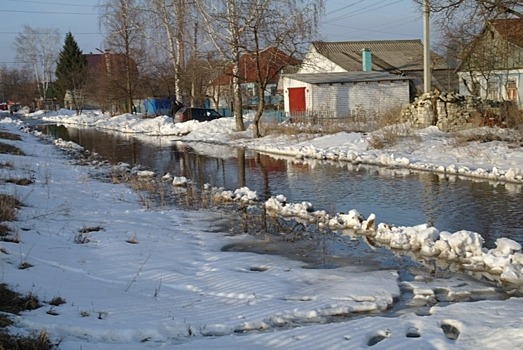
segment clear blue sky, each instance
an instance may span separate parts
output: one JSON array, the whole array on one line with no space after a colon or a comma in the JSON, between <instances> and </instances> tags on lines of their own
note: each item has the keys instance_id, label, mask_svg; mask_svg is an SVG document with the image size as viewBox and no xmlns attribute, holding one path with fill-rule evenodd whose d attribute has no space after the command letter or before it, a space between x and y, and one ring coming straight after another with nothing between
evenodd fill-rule
<instances>
[{"instance_id":1,"label":"clear blue sky","mask_svg":"<svg viewBox=\"0 0 523 350\"><path fill-rule=\"evenodd\" d=\"M322 21L321 32L324 36L324 40L331 41L387 40L412 39L421 39L423 35L422 20L422 14L413 0L326 0L326 15Z\"/></svg>"},{"instance_id":2,"label":"clear blue sky","mask_svg":"<svg viewBox=\"0 0 523 350\"><path fill-rule=\"evenodd\" d=\"M0 0L3 18L0 22L0 64L6 64L11 67L15 60L15 55L12 44L17 34L21 32L24 24L35 28L57 28L64 37L68 30L72 32L83 53L96 52L96 48L102 49L102 35L99 34L97 5L100 0ZM322 39L326 41L346 41L392 39L422 39L422 23L421 14L412 0L326 0L326 14L321 23L321 29Z\"/></svg>"}]
</instances>

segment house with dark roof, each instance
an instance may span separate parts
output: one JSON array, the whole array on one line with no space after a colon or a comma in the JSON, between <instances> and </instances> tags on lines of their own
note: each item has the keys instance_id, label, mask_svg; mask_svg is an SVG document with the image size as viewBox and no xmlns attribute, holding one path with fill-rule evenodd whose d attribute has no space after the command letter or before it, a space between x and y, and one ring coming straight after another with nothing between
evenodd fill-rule
<instances>
[{"instance_id":1,"label":"house with dark roof","mask_svg":"<svg viewBox=\"0 0 523 350\"><path fill-rule=\"evenodd\" d=\"M473 95L488 99L513 101L521 108L523 104L522 100L523 96L519 88L523 82L523 19L501 19L489 21L480 34L468 47L464 56L457 69L459 80L459 93L465 95Z\"/></svg>"},{"instance_id":2,"label":"house with dark roof","mask_svg":"<svg viewBox=\"0 0 523 350\"><path fill-rule=\"evenodd\" d=\"M424 48L421 40L390 40L368 41L328 42L315 42L311 43L301 68L298 73L331 72L357 72L362 70L363 61L361 52L364 49L370 52L371 60L370 70L378 72L386 72L391 74L408 76L412 78L415 88L412 94L421 94L423 90L423 56ZM457 89L457 81L453 71L454 67L449 67L447 60L432 51L431 58L432 87L441 91L453 91Z\"/></svg>"},{"instance_id":3,"label":"house with dark roof","mask_svg":"<svg viewBox=\"0 0 523 350\"><path fill-rule=\"evenodd\" d=\"M278 90L278 84L282 70L299 65L301 61L288 55L282 51L274 47L268 47L259 52L259 59L257 60L256 53L245 53L240 57L239 68L239 77L243 98L243 107L248 108L257 104L257 87L260 80L265 84L265 101L266 106L277 106L282 102L283 98ZM232 99L232 86L233 70L231 64L224 69L223 73L211 82L211 89L209 89L209 93L218 104L220 108L230 108ZM258 62L260 66L258 70Z\"/></svg>"},{"instance_id":4,"label":"house with dark roof","mask_svg":"<svg viewBox=\"0 0 523 350\"><path fill-rule=\"evenodd\" d=\"M386 41L322 42L312 42L302 64L296 74L288 74L283 77L285 111L290 113L307 112L326 114L337 118L346 116L362 110L376 112L380 112L403 106L408 103L423 90L423 45L420 40L391 40ZM432 87L441 90L454 90L456 85L450 78L454 73L440 56L432 55Z\"/></svg>"},{"instance_id":5,"label":"house with dark roof","mask_svg":"<svg viewBox=\"0 0 523 350\"><path fill-rule=\"evenodd\" d=\"M86 58L88 80L83 92L77 94L85 99L82 103L83 107L88 109L95 108L99 108L110 111L118 111L120 107L126 103L126 95L123 93L126 82L128 57L124 54L111 52L109 49L104 52L96 54L91 53L82 55ZM129 59L130 67L130 75L134 80L138 75L138 69L134 59ZM72 108L73 105L71 92L67 90L64 100L64 104L65 108Z\"/></svg>"}]
</instances>

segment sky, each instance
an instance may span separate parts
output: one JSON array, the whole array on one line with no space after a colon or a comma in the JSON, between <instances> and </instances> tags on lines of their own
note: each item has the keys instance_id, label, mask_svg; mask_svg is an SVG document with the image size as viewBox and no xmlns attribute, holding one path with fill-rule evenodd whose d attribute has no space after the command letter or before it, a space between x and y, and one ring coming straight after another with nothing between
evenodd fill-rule
<instances>
[{"instance_id":1,"label":"sky","mask_svg":"<svg viewBox=\"0 0 523 350\"><path fill-rule=\"evenodd\" d=\"M97 48L103 50L103 39L98 24L98 0L0 0L4 17L0 24L0 44L4 48L0 53L0 64L12 65L16 61L13 43L18 34L22 32L25 25L35 28L57 28L65 40L65 34L70 31L73 35L84 53L95 52Z\"/></svg>"},{"instance_id":2,"label":"sky","mask_svg":"<svg viewBox=\"0 0 523 350\"><path fill-rule=\"evenodd\" d=\"M98 25L98 0L0 0L4 17L0 24L0 44L4 49L0 51L0 64L13 65L16 61L12 45L18 33L22 32L24 24L35 28L57 28L64 37L67 32L71 31L83 52L87 53L91 52L96 53L98 48L103 50L103 36ZM320 27L320 38L327 41L371 40L390 39L422 39L422 26L421 16L412 0L326 0L326 11Z\"/></svg>"},{"instance_id":3,"label":"sky","mask_svg":"<svg viewBox=\"0 0 523 350\"><path fill-rule=\"evenodd\" d=\"M0 139L21 149L26 155L2 154L2 180L32 178L31 185L21 186L5 181L0 191L20 197L24 205L17 211L17 221L7 223L20 242L0 242L0 279L19 293L37 295L43 307L14 316L10 331L22 334L43 330L61 350L173 349L404 349L514 349L523 347L523 304L520 296L497 301L496 284L478 280L483 277L495 281L523 286L523 256L520 243L507 238L498 238L495 249L484 249L481 234L469 231L445 232L422 223L412 227L391 227L379 221L379 211L363 219L356 208L346 213L328 213L310 202L288 203L283 192L262 203L249 188L226 189L207 187L208 195L219 201L234 201L266 206L269 215L317 221L339 230L338 242L359 241L370 254L378 249L395 249L394 255L406 255L432 268L411 268L409 278L400 276L397 270L358 263L327 269L309 269L304 262L276 255L221 250L228 244L257 244L255 236L233 235L225 228L238 214L234 211L203 209L194 211L148 202L144 194L135 192L124 183L97 180L93 175L119 172L146 182L157 182L162 189L176 193L189 190L190 180L171 174L162 174L121 164L114 166L94 160L79 162L73 157L82 147L71 142L47 140L45 135L24 128L24 122L0 111L0 130L20 135L21 140ZM447 170L446 177L469 175L487 158L491 164L483 167L485 178L476 181L492 181L493 188L503 183L504 175L513 172L511 189L521 194L523 182L523 151L499 141L453 145L449 142L453 136L431 127L414 131L420 143L412 154L403 143L377 150L368 147L369 134L341 133L309 139L285 134L252 139L252 115L245 115L246 132L234 132L234 121L230 117L202 123L191 121L174 125L168 116L143 119L138 115L109 116L93 110L77 116L72 111L38 112L28 117L136 136L142 141L169 147L179 141L190 147L202 139L211 151L219 143L261 150L292 161L313 162L328 156L338 162L380 161L392 172L402 169ZM408 308L395 314L383 313L400 296ZM451 264L471 274L445 273ZM270 234L262 239L266 243L285 244ZM58 297L66 302L55 307L49 302ZM433 273L434 263L443 268L443 273ZM484 133L485 128L468 131ZM18 269L22 263L29 268ZM205 155L205 147L198 147Z\"/></svg>"}]
</instances>

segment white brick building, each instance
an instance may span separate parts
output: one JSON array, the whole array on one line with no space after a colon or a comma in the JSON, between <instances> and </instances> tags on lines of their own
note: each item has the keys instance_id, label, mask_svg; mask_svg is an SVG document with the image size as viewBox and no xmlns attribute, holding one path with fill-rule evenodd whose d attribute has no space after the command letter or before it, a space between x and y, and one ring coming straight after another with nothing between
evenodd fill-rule
<instances>
[{"instance_id":1,"label":"white brick building","mask_svg":"<svg viewBox=\"0 0 523 350\"><path fill-rule=\"evenodd\" d=\"M292 114L301 113L315 113L320 112L324 115L340 118L362 109L366 112L380 112L396 106L404 106L410 102L423 84L423 45L420 40L393 40L389 41L329 42L312 42L302 64L296 74L286 75L282 78L281 86L283 90L285 111ZM440 90L444 90L451 85L451 80L455 80L457 90L457 77L449 68L441 57L434 55L432 70L432 86Z\"/></svg>"},{"instance_id":2,"label":"white brick building","mask_svg":"<svg viewBox=\"0 0 523 350\"><path fill-rule=\"evenodd\" d=\"M403 106L409 103L410 89L410 78L382 72L341 72L339 73L321 73L293 74L283 76L283 87L285 112L298 113L302 112L322 115L326 117L340 118L356 113L359 109L368 112L382 112L398 106Z\"/></svg>"}]
</instances>

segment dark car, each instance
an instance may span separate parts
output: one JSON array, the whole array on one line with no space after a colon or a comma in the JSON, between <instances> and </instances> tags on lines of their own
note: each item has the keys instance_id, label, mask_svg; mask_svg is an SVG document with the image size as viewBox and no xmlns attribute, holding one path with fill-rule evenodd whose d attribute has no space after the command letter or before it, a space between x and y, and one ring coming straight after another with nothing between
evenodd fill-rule
<instances>
[{"instance_id":1,"label":"dark car","mask_svg":"<svg viewBox=\"0 0 523 350\"><path fill-rule=\"evenodd\" d=\"M213 120L222 117L216 110L212 109L205 108L183 107L175 113L174 118L174 122L184 122L190 120L196 120L200 122Z\"/></svg>"}]
</instances>

